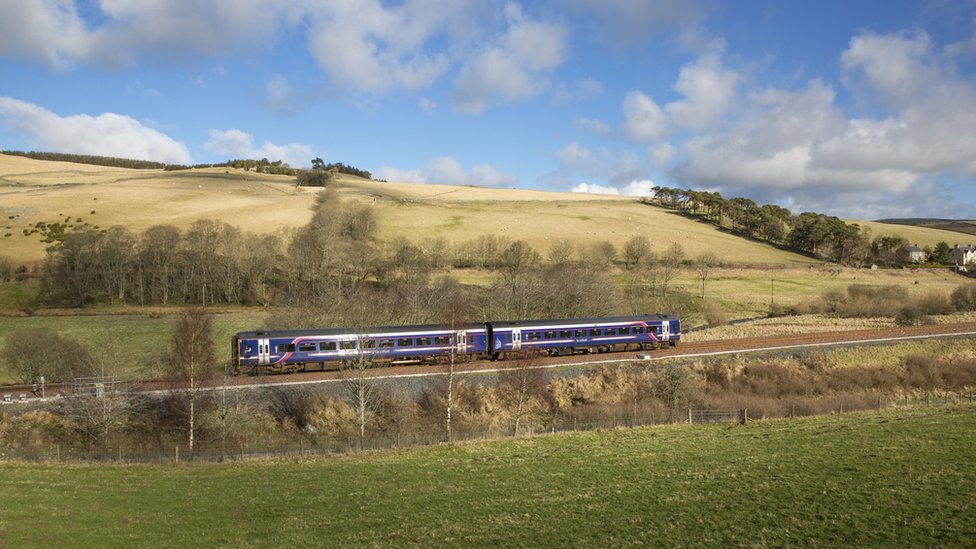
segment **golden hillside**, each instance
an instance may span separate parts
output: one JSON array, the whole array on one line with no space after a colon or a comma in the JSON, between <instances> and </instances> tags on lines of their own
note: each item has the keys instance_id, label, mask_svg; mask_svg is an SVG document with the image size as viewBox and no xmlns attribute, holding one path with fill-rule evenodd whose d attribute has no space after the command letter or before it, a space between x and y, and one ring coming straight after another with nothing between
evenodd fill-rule
<instances>
[{"instance_id":1,"label":"golden hillside","mask_svg":"<svg viewBox=\"0 0 976 549\"><path fill-rule=\"evenodd\" d=\"M0 254L19 262L43 259L45 246L38 234L25 236L23 232L37 224L69 221L72 225L106 228L118 224L138 233L155 224L171 224L184 229L197 219L219 219L249 232L270 233L301 226L309 220L317 189L296 187L292 177L268 175L221 167L180 171L138 170L36 160L0 154L0 211L3 217ZM387 240L402 235L414 240L442 237L452 242L468 241L486 233L526 241L544 253L553 239L568 238L583 245L608 240L620 245L633 235L646 235L659 253L673 242L681 243L689 257L710 249L726 260L739 263L807 263L810 259L719 231L713 227L625 197L526 190L507 190L459 186L374 182L345 176L338 183L339 192L349 199L371 204L377 211L380 238ZM875 227L875 234L906 234L906 238L921 245L933 245L941 240L952 242L960 235L931 229L885 225Z\"/></svg>"}]
</instances>

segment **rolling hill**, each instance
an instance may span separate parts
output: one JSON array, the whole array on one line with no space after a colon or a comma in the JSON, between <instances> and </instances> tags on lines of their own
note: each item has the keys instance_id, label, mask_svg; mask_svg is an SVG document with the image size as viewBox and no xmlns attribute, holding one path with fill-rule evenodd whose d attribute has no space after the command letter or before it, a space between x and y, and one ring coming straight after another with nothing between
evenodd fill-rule
<instances>
[{"instance_id":1,"label":"rolling hill","mask_svg":"<svg viewBox=\"0 0 976 549\"><path fill-rule=\"evenodd\" d=\"M217 219L251 232L272 233L299 227L309 221L318 188L296 187L293 177L262 174L223 167L177 171L126 169L47 161L0 154L0 235L0 254L18 263L43 260L46 245L39 234L28 234L37 223L66 223L76 228L122 226L138 233L155 224L170 224L184 229L197 219ZM681 244L689 258L709 249L737 263L767 264L810 263L812 259L732 235L666 210L640 203L632 198L603 195L369 181L343 175L336 186L345 199L367 203L376 209L380 239L389 240L401 235L415 241L441 237L453 243L469 241L487 233L526 241L544 253L554 239L568 238L583 245L609 240L620 246L633 235L646 235L658 253L675 241ZM900 234L922 246L958 240L959 234L930 228L865 223L876 234Z\"/></svg>"}]
</instances>

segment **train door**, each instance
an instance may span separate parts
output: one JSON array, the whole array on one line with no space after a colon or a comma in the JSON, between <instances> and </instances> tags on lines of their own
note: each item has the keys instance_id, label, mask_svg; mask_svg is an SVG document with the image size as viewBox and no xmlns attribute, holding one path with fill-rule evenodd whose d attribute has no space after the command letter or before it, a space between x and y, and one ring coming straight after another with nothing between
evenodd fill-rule
<instances>
[{"instance_id":1,"label":"train door","mask_svg":"<svg viewBox=\"0 0 976 549\"><path fill-rule=\"evenodd\" d=\"M522 336L520 328L514 328L512 331L512 350L517 351L521 349L522 340Z\"/></svg>"},{"instance_id":2,"label":"train door","mask_svg":"<svg viewBox=\"0 0 976 549\"><path fill-rule=\"evenodd\" d=\"M661 334L659 338L662 341L668 341L670 338L670 327L669 322L665 321L660 323L661 329Z\"/></svg>"},{"instance_id":3,"label":"train door","mask_svg":"<svg viewBox=\"0 0 976 549\"><path fill-rule=\"evenodd\" d=\"M456 332L457 339L455 348L457 353L463 354L468 352L467 333L464 329Z\"/></svg>"},{"instance_id":4,"label":"train door","mask_svg":"<svg viewBox=\"0 0 976 549\"><path fill-rule=\"evenodd\" d=\"M270 340L266 338L258 338L258 365L270 365Z\"/></svg>"}]
</instances>

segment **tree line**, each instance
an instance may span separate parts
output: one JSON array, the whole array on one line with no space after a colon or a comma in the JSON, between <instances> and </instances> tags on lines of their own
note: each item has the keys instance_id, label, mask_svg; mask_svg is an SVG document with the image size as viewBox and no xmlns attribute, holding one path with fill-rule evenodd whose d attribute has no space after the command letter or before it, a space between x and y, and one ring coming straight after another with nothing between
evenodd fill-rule
<instances>
[{"instance_id":1,"label":"tree line","mask_svg":"<svg viewBox=\"0 0 976 549\"><path fill-rule=\"evenodd\" d=\"M882 235L872 238L869 230L855 224L849 224L836 217L812 212L794 214L788 209L773 204L759 205L750 199L739 197L726 199L719 193L655 186L653 202L658 205L680 211L722 229L811 256L846 265L862 265L873 262L886 266L900 266L910 262L908 247L910 243L902 237ZM935 248L925 250L932 264L951 264L950 245L941 241Z\"/></svg>"},{"instance_id":2,"label":"tree line","mask_svg":"<svg viewBox=\"0 0 976 549\"><path fill-rule=\"evenodd\" d=\"M122 227L72 232L48 249L41 289L41 301L52 306L82 307L94 303L125 303L141 305L277 305L285 307L276 324L289 327L337 325L360 326L367 317L371 325L437 322L435 311L453 291L463 292L478 306L475 320L599 316L656 310L681 313L697 307L687 293L676 291L671 281L686 260L679 244L657 255L646 237L634 236L620 247L609 241L581 247L568 240L555 241L545 257L526 242L489 235L453 244L439 237L415 243L401 237L386 243L377 241L375 212L367 205L342 202L335 191L327 189L318 196L311 222L291 232L269 235L247 233L222 221L198 220L185 230L158 224L137 235ZM444 272L448 267L474 267L492 272L488 284L464 285ZM612 279L608 266L622 265L627 276L623 284Z\"/></svg>"}]
</instances>

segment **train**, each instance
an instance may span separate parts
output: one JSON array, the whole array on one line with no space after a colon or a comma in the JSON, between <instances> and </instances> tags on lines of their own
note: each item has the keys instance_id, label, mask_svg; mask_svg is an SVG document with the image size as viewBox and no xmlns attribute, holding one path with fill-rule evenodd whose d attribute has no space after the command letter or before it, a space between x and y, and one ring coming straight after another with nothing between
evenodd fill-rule
<instances>
[{"instance_id":1,"label":"train","mask_svg":"<svg viewBox=\"0 0 976 549\"><path fill-rule=\"evenodd\" d=\"M442 325L393 326L356 329L346 328L239 332L232 337L233 370L239 374L273 374L320 370L340 369L352 361L366 359L376 363L399 365L447 361L453 356L455 360L502 359L529 354L555 356L648 350L677 345L681 336L680 320L674 314L647 314L634 316L465 323L453 328Z\"/></svg>"}]
</instances>

